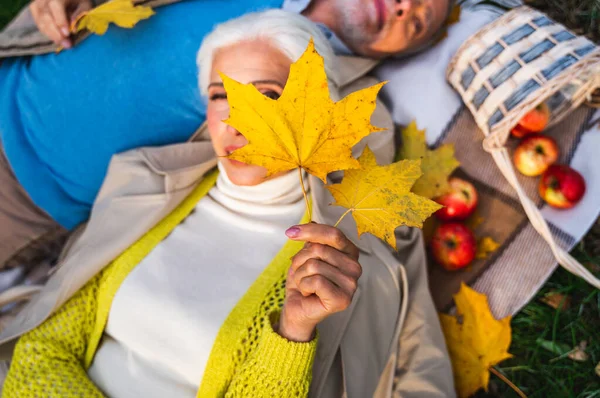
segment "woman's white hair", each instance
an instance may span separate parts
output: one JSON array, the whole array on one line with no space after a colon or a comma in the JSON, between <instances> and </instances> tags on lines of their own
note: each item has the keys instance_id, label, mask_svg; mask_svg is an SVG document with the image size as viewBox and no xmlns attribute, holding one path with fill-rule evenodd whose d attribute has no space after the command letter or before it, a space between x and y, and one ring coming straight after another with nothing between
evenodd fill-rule
<instances>
[{"instance_id":1,"label":"woman's white hair","mask_svg":"<svg viewBox=\"0 0 600 398\"><path fill-rule=\"evenodd\" d=\"M199 70L199 85L202 96L207 95L214 54L219 49L241 42L259 39L267 41L284 54L293 62L300 58L307 46L312 36L316 50L323 58L325 70L329 81L330 94L333 100L337 100L339 96L337 88L338 81L335 55L328 41L318 27L312 22L303 16L293 13L280 10L269 10L267 11L250 13L217 25L215 29L204 38L197 56L197 63Z\"/></svg>"}]
</instances>

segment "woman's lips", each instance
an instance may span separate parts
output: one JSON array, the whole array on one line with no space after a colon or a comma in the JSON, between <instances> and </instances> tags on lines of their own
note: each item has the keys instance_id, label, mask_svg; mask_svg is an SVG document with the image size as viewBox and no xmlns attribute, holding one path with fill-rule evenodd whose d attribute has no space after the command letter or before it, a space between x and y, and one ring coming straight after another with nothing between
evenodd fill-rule
<instances>
[{"instance_id":1,"label":"woman's lips","mask_svg":"<svg viewBox=\"0 0 600 398\"><path fill-rule=\"evenodd\" d=\"M224 148L226 155L227 156L231 155L234 151L243 147L243 145L241 146L235 146L231 145L233 146L228 146ZM227 159L232 165L237 166L247 165L246 163L233 159L229 158Z\"/></svg>"}]
</instances>

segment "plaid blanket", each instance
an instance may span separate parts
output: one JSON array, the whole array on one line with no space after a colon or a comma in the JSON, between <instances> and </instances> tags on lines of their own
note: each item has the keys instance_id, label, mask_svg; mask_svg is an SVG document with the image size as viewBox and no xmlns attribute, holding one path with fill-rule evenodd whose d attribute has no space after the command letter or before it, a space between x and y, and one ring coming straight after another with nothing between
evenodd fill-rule
<instances>
[{"instance_id":1,"label":"plaid blanket","mask_svg":"<svg viewBox=\"0 0 600 398\"><path fill-rule=\"evenodd\" d=\"M482 149L483 135L469 111L445 80L446 66L460 45L471 35L502 13L497 9L478 6L464 8L460 22L450 28L448 38L432 49L412 59L388 62L376 69L377 78L391 81L383 90L395 122L404 126L415 118L420 128L427 128L427 142L434 148L442 144L450 143L454 145L457 159L462 163L457 175L470 181L476 186L480 196L477 216L481 223L474 229L477 237L490 236L501 246L486 258L474 261L471 266L461 271L447 272L431 260L429 271L431 290L439 310L447 310L451 307L452 297L463 281L488 295L492 310L497 317L513 314L526 304L556 268L557 264L548 245L530 224L514 190L500 173L490 154ZM587 195L574 209L567 211L554 210L545 205L537 193L538 178L519 176L520 181L530 198L534 200L547 221L559 246L568 251L580 240L600 214L600 160L592 148L600 148L600 132L593 120L600 115L589 108L580 107L561 122L545 132L556 140L561 150L560 163L570 164L582 173L587 183ZM519 143L513 139L507 144L510 150Z\"/></svg>"},{"instance_id":2,"label":"plaid blanket","mask_svg":"<svg viewBox=\"0 0 600 398\"><path fill-rule=\"evenodd\" d=\"M456 174L474 183L478 191L480 199L476 217L481 217L481 223L474 229L477 237L490 236L500 244L500 248L485 259L476 259L469 268L456 272L448 272L431 262L429 271L431 290L438 308L445 309L451 304L451 295L458 291L461 280L474 285L475 289L488 294L495 314L501 317L515 312L528 302L555 269L556 261L546 242L532 227L520 203L516 193L499 171L491 156L482 149L483 136L469 111L462 106L438 140L437 144L448 143L454 144L456 156L461 162L461 169ZM544 133L554 138L562 150L559 163L572 164L576 149L585 134L592 134L593 127L590 123L594 111L582 106L560 123ZM581 227L573 234L563 228L561 224L547 220L557 242L564 250L571 250L599 214L591 208L586 221L582 220ZM541 210L545 206L537 192L538 179L519 175L520 183ZM517 140L509 141L509 148L516 146ZM588 196L592 194L588 189Z\"/></svg>"}]
</instances>

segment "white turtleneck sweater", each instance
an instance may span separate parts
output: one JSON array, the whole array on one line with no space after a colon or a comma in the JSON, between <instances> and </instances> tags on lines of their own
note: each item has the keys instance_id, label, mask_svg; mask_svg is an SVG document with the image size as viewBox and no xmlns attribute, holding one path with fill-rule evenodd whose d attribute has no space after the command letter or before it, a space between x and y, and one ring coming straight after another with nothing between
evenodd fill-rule
<instances>
[{"instance_id":1,"label":"white turtleneck sweater","mask_svg":"<svg viewBox=\"0 0 600 398\"><path fill-rule=\"evenodd\" d=\"M103 339L88 373L90 378L107 396L115 398L140 397L195 397L210 353L219 329L230 312L255 280L276 255L286 241L285 230L299 221L306 210L297 173L291 173L252 187L235 186L228 178L222 167L216 185L197 205L194 211L131 272L120 287L113 301Z\"/></svg>"}]
</instances>

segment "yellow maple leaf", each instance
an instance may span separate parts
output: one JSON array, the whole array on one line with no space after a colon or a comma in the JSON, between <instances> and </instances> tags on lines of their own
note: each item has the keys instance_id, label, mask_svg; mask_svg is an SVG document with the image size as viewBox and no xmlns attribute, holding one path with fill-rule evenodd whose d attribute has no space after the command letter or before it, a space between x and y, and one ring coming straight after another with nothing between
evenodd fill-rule
<instances>
[{"instance_id":1,"label":"yellow maple leaf","mask_svg":"<svg viewBox=\"0 0 600 398\"><path fill-rule=\"evenodd\" d=\"M76 20L71 24L71 32L78 32L84 29L99 35L103 35L111 22L118 26L125 28L131 28L139 21L148 18L154 14L152 8L144 6L134 6L131 0L111 0L87 12L80 14Z\"/></svg>"},{"instance_id":2,"label":"yellow maple leaf","mask_svg":"<svg viewBox=\"0 0 600 398\"><path fill-rule=\"evenodd\" d=\"M508 351L511 341L510 315L501 320L496 320L490 311L486 295L477 292L462 283L459 291L454 297L458 315L462 319L461 323L455 316L440 314L440 320L452 362L456 390L460 398L469 397L482 387L487 390L489 379L489 369L503 360L513 357Z\"/></svg>"},{"instance_id":3,"label":"yellow maple leaf","mask_svg":"<svg viewBox=\"0 0 600 398\"><path fill-rule=\"evenodd\" d=\"M423 221L442 206L433 201L410 192L411 187L421 174L420 160L404 160L385 166L378 166L373 152L367 146L359 160L361 168L357 170L347 170L341 183L327 186L335 200L335 205L342 206L348 209L352 214L357 226L359 236L366 232L373 234L383 240L396 250L396 241L394 230L402 225L422 228Z\"/></svg>"},{"instance_id":4,"label":"yellow maple leaf","mask_svg":"<svg viewBox=\"0 0 600 398\"><path fill-rule=\"evenodd\" d=\"M289 77L282 94L276 101L261 94L252 84L242 84L221 74L228 99L230 109L229 117L225 122L241 132L248 140L248 144L232 153L229 158L246 163L265 167L270 175L301 167L326 182L327 173L359 167L357 160L352 157L351 148L363 138L373 132L385 130L371 125L370 119L376 105L376 97L384 82L356 92L335 103L330 98L322 57L316 53L312 39L302 57L292 64Z\"/></svg>"},{"instance_id":5,"label":"yellow maple leaf","mask_svg":"<svg viewBox=\"0 0 600 398\"><path fill-rule=\"evenodd\" d=\"M454 158L454 148L452 144L445 144L434 150L429 150L426 143L425 134L425 130L419 130L414 119L406 128L402 129L402 145L398 152L397 159L421 159L421 167L424 175L415 183L412 191L417 194L429 198L435 198L449 191L448 176L461 164Z\"/></svg>"},{"instance_id":6,"label":"yellow maple leaf","mask_svg":"<svg viewBox=\"0 0 600 398\"><path fill-rule=\"evenodd\" d=\"M496 251L500 246L500 244L496 242L492 237L486 236L481 239L477 242L476 259L484 259L488 257L488 255Z\"/></svg>"}]
</instances>

